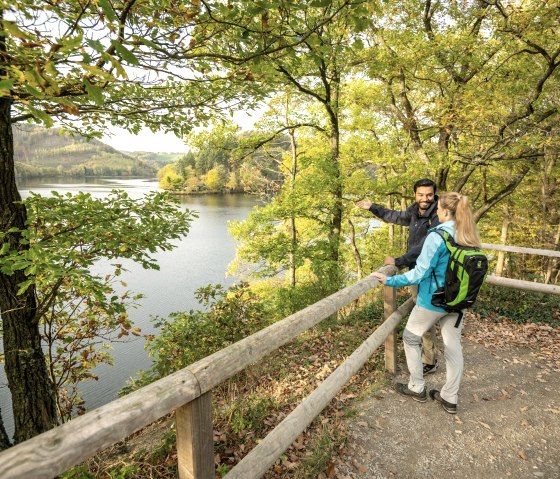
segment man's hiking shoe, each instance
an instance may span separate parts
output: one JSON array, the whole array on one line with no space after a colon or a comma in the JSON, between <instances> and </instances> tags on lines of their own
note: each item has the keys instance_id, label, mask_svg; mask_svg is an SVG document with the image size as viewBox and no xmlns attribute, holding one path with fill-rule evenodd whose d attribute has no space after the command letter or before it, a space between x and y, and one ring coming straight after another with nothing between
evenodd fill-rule
<instances>
[{"instance_id":1,"label":"man's hiking shoe","mask_svg":"<svg viewBox=\"0 0 560 479\"><path fill-rule=\"evenodd\" d=\"M425 387L422 392L418 393L413 391L408 388L407 384L399 383L395 383L394 386L395 391L404 396L410 397L415 401L423 403L427 401L427 392Z\"/></svg>"},{"instance_id":2,"label":"man's hiking shoe","mask_svg":"<svg viewBox=\"0 0 560 479\"><path fill-rule=\"evenodd\" d=\"M424 376L430 374L435 373L438 367L438 364L436 360L436 363L432 365L428 364L423 364L423 374Z\"/></svg>"},{"instance_id":3,"label":"man's hiking shoe","mask_svg":"<svg viewBox=\"0 0 560 479\"><path fill-rule=\"evenodd\" d=\"M444 410L450 414L456 414L457 412L457 405L452 403L448 402L441 397L440 392L440 391L434 389L429 392L429 394L432 400L438 401L442 406Z\"/></svg>"}]
</instances>

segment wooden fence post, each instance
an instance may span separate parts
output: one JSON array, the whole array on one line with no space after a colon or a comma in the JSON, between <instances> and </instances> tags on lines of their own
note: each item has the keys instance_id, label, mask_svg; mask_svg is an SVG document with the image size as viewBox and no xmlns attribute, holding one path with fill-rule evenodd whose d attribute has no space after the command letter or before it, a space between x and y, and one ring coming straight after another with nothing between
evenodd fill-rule
<instances>
[{"instance_id":1,"label":"wooden fence post","mask_svg":"<svg viewBox=\"0 0 560 479\"><path fill-rule=\"evenodd\" d=\"M176 417L177 448L179 479L214 479L215 475L213 441L212 407L211 398L211 390L196 399L178 408L175 413Z\"/></svg>"},{"instance_id":2,"label":"wooden fence post","mask_svg":"<svg viewBox=\"0 0 560 479\"><path fill-rule=\"evenodd\" d=\"M394 329L387 337L385 341L385 369L394 374L396 373L397 359L397 335ZM385 286L383 289L384 305L384 317L385 321L397 308L396 303L396 289L394 288ZM383 270L388 276L392 276L398 272L397 268L394 266L384 266Z\"/></svg>"},{"instance_id":3,"label":"wooden fence post","mask_svg":"<svg viewBox=\"0 0 560 479\"><path fill-rule=\"evenodd\" d=\"M387 337L385 341L385 368L389 371L394 374L396 373L397 359L397 335L394 329ZM395 288L384 286L384 318L387 319L396 309L396 290Z\"/></svg>"}]
</instances>

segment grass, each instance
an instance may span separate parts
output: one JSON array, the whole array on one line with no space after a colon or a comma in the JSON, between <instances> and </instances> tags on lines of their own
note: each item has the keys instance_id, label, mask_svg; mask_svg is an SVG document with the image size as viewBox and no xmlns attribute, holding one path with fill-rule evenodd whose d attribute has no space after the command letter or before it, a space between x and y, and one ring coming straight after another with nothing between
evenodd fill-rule
<instances>
[{"instance_id":1,"label":"grass","mask_svg":"<svg viewBox=\"0 0 560 479\"><path fill-rule=\"evenodd\" d=\"M295 473L295 479L316 478L322 472L328 469L332 462L332 458L336 449L344 442L345 438L344 434L341 429L334 428L330 428L326 426L322 426L311 441L307 449L309 454L302 461Z\"/></svg>"}]
</instances>

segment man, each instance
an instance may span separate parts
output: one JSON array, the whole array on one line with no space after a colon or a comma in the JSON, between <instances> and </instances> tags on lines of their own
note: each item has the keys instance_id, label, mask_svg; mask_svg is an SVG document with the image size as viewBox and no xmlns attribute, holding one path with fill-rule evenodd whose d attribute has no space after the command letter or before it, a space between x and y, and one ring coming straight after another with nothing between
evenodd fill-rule
<instances>
[{"instance_id":1,"label":"man","mask_svg":"<svg viewBox=\"0 0 560 479\"><path fill-rule=\"evenodd\" d=\"M394 265L399 268L407 267L410 269L414 268L429 229L438 225L437 208L438 198L436 194L436 185L431 179L420 179L413 185L414 190L415 202L404 211L388 209L367 199L361 201L356 204L359 208L368 210L383 221L409 227L408 249L406 253L396 258L390 257L385 258L384 265ZM422 338L422 354L423 370L425 375L435 372L437 367L435 344L435 325L431 330L427 331ZM416 291L412 291L414 297Z\"/></svg>"}]
</instances>

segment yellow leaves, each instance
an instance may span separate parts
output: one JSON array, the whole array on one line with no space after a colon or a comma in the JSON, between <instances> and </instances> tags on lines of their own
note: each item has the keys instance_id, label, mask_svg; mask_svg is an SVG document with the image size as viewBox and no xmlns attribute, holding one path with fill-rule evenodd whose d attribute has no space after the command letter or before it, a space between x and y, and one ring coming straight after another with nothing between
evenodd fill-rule
<instances>
[{"instance_id":1,"label":"yellow leaves","mask_svg":"<svg viewBox=\"0 0 560 479\"><path fill-rule=\"evenodd\" d=\"M15 22L7 20L1 20L3 30L9 34L7 35L21 39L26 40L30 39L30 35L23 31L19 29Z\"/></svg>"}]
</instances>

